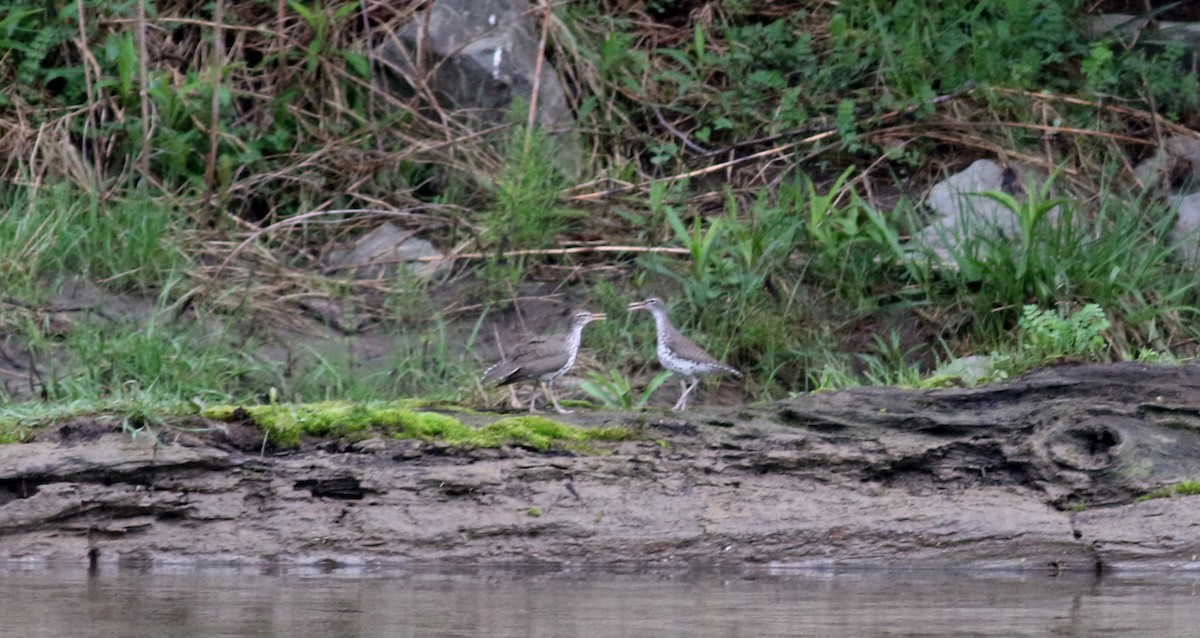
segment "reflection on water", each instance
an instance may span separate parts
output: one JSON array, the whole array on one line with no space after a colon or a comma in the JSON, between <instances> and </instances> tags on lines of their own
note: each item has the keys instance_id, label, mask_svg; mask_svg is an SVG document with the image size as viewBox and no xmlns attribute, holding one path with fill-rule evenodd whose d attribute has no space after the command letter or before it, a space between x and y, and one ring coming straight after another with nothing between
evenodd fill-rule
<instances>
[{"instance_id":1,"label":"reflection on water","mask_svg":"<svg viewBox=\"0 0 1200 638\"><path fill-rule=\"evenodd\" d=\"M490 569L471 571L400 570L319 572L290 569L268 574L261 569L203 568L103 569L96 571L0 567L0 635L29 637L98 636L210 637L215 636L544 636L549 637L670 636L1015 636L1200 636L1200 574L1103 577L982 572L969 574L923 571L825 571L669 572L541 571Z\"/></svg>"}]
</instances>

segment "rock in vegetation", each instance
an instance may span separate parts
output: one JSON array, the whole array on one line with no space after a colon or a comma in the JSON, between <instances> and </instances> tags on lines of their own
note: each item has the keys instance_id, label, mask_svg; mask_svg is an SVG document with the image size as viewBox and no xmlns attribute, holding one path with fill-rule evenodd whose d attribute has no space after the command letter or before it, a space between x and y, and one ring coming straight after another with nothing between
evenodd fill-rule
<instances>
[{"instance_id":1,"label":"rock in vegetation","mask_svg":"<svg viewBox=\"0 0 1200 638\"><path fill-rule=\"evenodd\" d=\"M917 235L915 241L932 251L943 263L951 264L956 261L953 256L961 253L972 238L982 236L1016 237L1020 229L1020 222L1016 212L985 193L992 192L1006 193L1023 202L1025 198L1024 188L1029 171L1021 167L1006 167L990 160L983 159L974 162L964 170L934 185L926 199L926 206L941 216Z\"/></svg>"},{"instance_id":2,"label":"rock in vegetation","mask_svg":"<svg viewBox=\"0 0 1200 638\"><path fill-rule=\"evenodd\" d=\"M1147 189L1175 194L1187 194L1176 190L1181 185L1191 186L1200 181L1200 140L1187 137L1173 136L1166 139L1156 148L1154 154L1139 163L1134 169L1134 173L1140 184Z\"/></svg>"},{"instance_id":3,"label":"rock in vegetation","mask_svg":"<svg viewBox=\"0 0 1200 638\"><path fill-rule=\"evenodd\" d=\"M1097 39L1110 37L1114 34L1134 44L1141 44L1145 46L1160 46L1165 43L1184 47L1200 53L1200 24L1190 22L1153 20L1140 16L1117 13L1107 13L1098 15L1084 15L1082 21L1084 31L1088 36Z\"/></svg>"},{"instance_id":4,"label":"rock in vegetation","mask_svg":"<svg viewBox=\"0 0 1200 638\"><path fill-rule=\"evenodd\" d=\"M378 52L385 65L399 75L408 91L432 97L444 108L461 109L480 122L492 124L504 121L515 102L531 104L536 86L536 123L550 135L562 153L560 166L568 174L575 174L580 162L578 145L573 138L575 123L563 88L552 65L543 58L539 75L538 68L540 29L531 14L531 5L525 0L437 0L425 11L417 14Z\"/></svg>"},{"instance_id":5,"label":"rock in vegetation","mask_svg":"<svg viewBox=\"0 0 1200 638\"><path fill-rule=\"evenodd\" d=\"M629 425L633 438L594 439L589 450L509 444L496 448L380 436L357 441L302 438L299 447L276 447L248 422L209 422L132 437L111 425L81 420L43 431L27 443L0 446L0 559L112 562L201 561L336 563L395 563L409 561L604 563L635 561L698 563L754 561L802 565L1003 566L1050 570L1149 567L1200 568L1200 498L1189 489L1162 490L1200 477L1200 366L1119 365L1054 367L1008 383L972 389L913 390L869 388L823 393L764 405L689 413L580 412L570 418L583 427Z\"/></svg>"},{"instance_id":6,"label":"rock in vegetation","mask_svg":"<svg viewBox=\"0 0 1200 638\"><path fill-rule=\"evenodd\" d=\"M1200 253L1200 192L1184 196L1173 196L1168 199L1176 207L1177 217L1170 237L1171 243L1177 247L1180 253L1185 259L1194 263Z\"/></svg>"},{"instance_id":7,"label":"rock in vegetation","mask_svg":"<svg viewBox=\"0 0 1200 638\"><path fill-rule=\"evenodd\" d=\"M1141 185L1152 192L1165 194L1167 202L1175 209L1177 216L1170 238L1171 243L1178 248L1181 255L1189 261L1194 261L1200 252L1200 202L1200 193L1195 192L1196 185L1200 183L1200 140L1189 137L1173 136L1167 138L1156 148L1155 153L1138 164L1133 171Z\"/></svg>"},{"instance_id":8,"label":"rock in vegetation","mask_svg":"<svg viewBox=\"0 0 1200 638\"><path fill-rule=\"evenodd\" d=\"M449 269L449 262L440 259L444 255L428 241L414 236L415 231L405 231L390 222L386 222L347 245L331 250L326 260L327 269L336 272L350 272L357 279L374 279L390 275L403 265L416 277L423 280L435 279Z\"/></svg>"}]
</instances>

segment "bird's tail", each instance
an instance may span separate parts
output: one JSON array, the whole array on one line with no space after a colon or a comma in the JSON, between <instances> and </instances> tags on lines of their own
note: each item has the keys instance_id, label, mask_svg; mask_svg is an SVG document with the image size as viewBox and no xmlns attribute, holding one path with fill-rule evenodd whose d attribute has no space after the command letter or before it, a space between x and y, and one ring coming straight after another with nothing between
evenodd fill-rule
<instances>
[{"instance_id":1,"label":"bird's tail","mask_svg":"<svg viewBox=\"0 0 1200 638\"><path fill-rule=\"evenodd\" d=\"M506 379L510 377L515 371L511 362L503 360L487 368L484 372L481 379L482 383L486 384L503 385Z\"/></svg>"}]
</instances>

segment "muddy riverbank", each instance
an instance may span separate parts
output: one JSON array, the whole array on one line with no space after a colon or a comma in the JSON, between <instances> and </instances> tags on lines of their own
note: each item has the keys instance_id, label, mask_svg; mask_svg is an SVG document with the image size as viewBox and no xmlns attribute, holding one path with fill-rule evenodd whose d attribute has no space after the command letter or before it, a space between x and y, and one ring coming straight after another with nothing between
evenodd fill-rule
<instances>
[{"instance_id":1,"label":"muddy riverbank","mask_svg":"<svg viewBox=\"0 0 1200 638\"><path fill-rule=\"evenodd\" d=\"M689 413L581 411L562 420L583 426L625 425L635 433L633 440L597 444L596 455L517 448L461 449L440 443L376 438L354 443L313 439L292 450L263 447L262 432L248 424L189 421L132 436L104 419L79 419L42 431L29 442L0 447L0 559L89 563L198 562L370 564L436 561L483 563L759 563L1017 567L1050 571L1169 567L1200 569L1200 496L1136 500L1147 491L1200 477L1200 367L1120 365L1055 367L1008 383L973 389L911 390L864 388L747 407L702 409Z\"/></svg>"}]
</instances>

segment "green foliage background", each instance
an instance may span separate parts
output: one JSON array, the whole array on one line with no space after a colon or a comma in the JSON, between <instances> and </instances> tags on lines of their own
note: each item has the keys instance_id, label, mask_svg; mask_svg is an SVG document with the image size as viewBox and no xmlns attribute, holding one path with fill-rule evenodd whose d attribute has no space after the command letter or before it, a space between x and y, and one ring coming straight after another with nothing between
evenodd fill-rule
<instances>
[{"instance_id":1,"label":"green foliage background","mask_svg":"<svg viewBox=\"0 0 1200 638\"><path fill-rule=\"evenodd\" d=\"M1107 323L1078 355L1102 360L1194 354L1196 271L1168 242L1174 215L1154 192L1141 189L1129 168L1163 132L1194 136L1200 102L1193 52L1175 44L1132 45L1114 34L1087 38L1080 23L1090 5L1074 0L855 0L840 2L573 2L555 6L547 53L564 79L585 157L580 174L564 170L552 138L525 127L527 105L516 105L504 124L478 135L454 112L444 119L420 100L384 91L386 73L371 54L415 9L382 12L339 0L224 2L91 0L38 4L0 2L0 174L0 284L13 300L0 311L0 329L42 356L64 362L40 385L43 398L56 401L110 400L137 395L180 400L255 400L273 389L291 397L372 399L403 393L482 402L473 347L489 312L507 312L527 290L567 277L576 296L617 318L628 299L648 290L669 297L677 323L720 357L753 372L741 398L762 399L855 383L916 383L944 362L973 353L1019 352L1023 307L1062 312L1098 307ZM1028 197L993 195L1021 221L1018 238L982 232L945 265L907 242L929 219L918 203L927 185L981 157L1021 160L1042 170ZM257 355L243 324L293 312L292 299L315 295L342 303L397 332L389 364L368 372L347 356L313 349L298 365L283 368ZM332 243L365 231L384 218L409 222L441 247L478 255L449 282L430 284L405 276L365 283L313 268ZM609 372L592 378L593 393L613 405L644 405L653 376L650 325L626 318L596 328L593 354ZM134 325L87 324L65 339L49 338L41 310L65 282L82 277L105 289L157 299L160 317ZM631 248L600 253L558 251L597 244ZM448 284L455 303L433 302Z\"/></svg>"}]
</instances>

